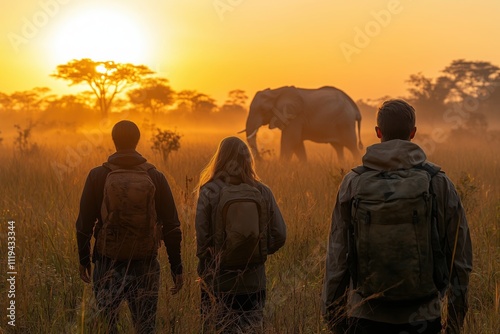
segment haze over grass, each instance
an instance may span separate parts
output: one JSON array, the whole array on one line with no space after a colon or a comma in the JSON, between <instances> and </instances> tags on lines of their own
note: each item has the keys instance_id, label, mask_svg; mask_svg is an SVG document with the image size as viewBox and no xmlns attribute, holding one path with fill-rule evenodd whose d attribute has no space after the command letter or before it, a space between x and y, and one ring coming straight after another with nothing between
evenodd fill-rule
<instances>
[{"instance_id":1,"label":"haze over grass","mask_svg":"<svg viewBox=\"0 0 500 334\"><path fill-rule=\"evenodd\" d=\"M102 163L113 150L108 131L94 136L94 143L85 149L84 142L91 142L88 136L76 133L47 136L52 139L44 143L43 136L33 137L39 144L38 150L23 155L6 142L0 148L2 162L0 166L0 209L2 220L0 235L0 249L6 249L6 219L15 219L17 246L16 260L18 269L16 298L17 316L16 329L20 332L67 333L96 333L97 319L90 285L85 285L78 276L78 260L74 226L83 185L89 170ZM263 146L270 151L265 160L257 164L257 173L273 190L288 227L288 239L283 249L270 257L267 263L268 281L268 297L265 310L265 320L268 333L320 333L325 329L320 314L319 294L321 289L330 219L338 186L344 173L356 163L337 166L334 150L328 145L307 144L310 161L307 165L296 162L282 165L275 160L279 150L279 135L262 133ZM456 138L437 145L429 158L442 166L461 192L468 214L474 250L474 269L471 280L466 333L495 333L499 327L500 235L499 230L500 200L499 150L497 144L471 139L460 140ZM183 239L182 247L186 283L179 295L171 297L164 285L172 286L164 247L160 253L162 272L157 328L159 332L180 333L195 333L198 329L199 292L196 271L194 216L196 199L193 189L200 171L224 136L233 135L233 131L217 132L183 131L180 151L172 153L166 166L150 149L149 130L142 128L142 138L138 150L166 174L172 189L182 223ZM120 325L125 333L132 331L130 315L123 304ZM368 145L377 141L368 131L363 134L363 141ZM64 173L58 173L53 161L66 166ZM0 296L6 296L6 283L0 284ZM1 297L0 309L6 309L6 298ZM0 267L6 268L6 257L1 257Z\"/></svg>"}]
</instances>

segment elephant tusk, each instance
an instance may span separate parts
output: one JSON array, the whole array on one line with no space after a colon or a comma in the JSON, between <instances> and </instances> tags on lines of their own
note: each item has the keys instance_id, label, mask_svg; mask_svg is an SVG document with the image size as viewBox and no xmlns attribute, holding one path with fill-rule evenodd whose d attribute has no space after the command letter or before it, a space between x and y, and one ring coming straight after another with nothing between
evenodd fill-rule
<instances>
[{"instance_id":1,"label":"elephant tusk","mask_svg":"<svg viewBox=\"0 0 500 334\"><path fill-rule=\"evenodd\" d=\"M246 129L244 129L238 132L236 133L238 134L242 133L246 131Z\"/></svg>"},{"instance_id":2,"label":"elephant tusk","mask_svg":"<svg viewBox=\"0 0 500 334\"><path fill-rule=\"evenodd\" d=\"M247 136L247 139L250 139L256 135L257 131L256 129L255 131L251 133L251 134Z\"/></svg>"}]
</instances>

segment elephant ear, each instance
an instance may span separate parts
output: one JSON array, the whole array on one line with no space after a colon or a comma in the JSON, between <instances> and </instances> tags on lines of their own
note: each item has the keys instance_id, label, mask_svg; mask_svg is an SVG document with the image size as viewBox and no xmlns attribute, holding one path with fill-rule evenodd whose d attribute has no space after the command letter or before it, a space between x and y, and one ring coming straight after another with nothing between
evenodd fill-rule
<instances>
[{"instance_id":1,"label":"elephant ear","mask_svg":"<svg viewBox=\"0 0 500 334\"><path fill-rule=\"evenodd\" d=\"M279 128L279 129L283 130L284 126L285 125L281 122L279 120L276 116L273 116L270 121L269 125L269 129Z\"/></svg>"},{"instance_id":2,"label":"elephant ear","mask_svg":"<svg viewBox=\"0 0 500 334\"><path fill-rule=\"evenodd\" d=\"M276 91L268 88L264 90L259 92L258 92L254 100L256 104L256 108L262 110L270 110L274 104L278 96Z\"/></svg>"},{"instance_id":3,"label":"elephant ear","mask_svg":"<svg viewBox=\"0 0 500 334\"><path fill-rule=\"evenodd\" d=\"M272 109L272 115L269 125L269 129L278 128L282 130L294 119L303 112L303 101L296 88L294 87L289 87L286 92L282 93L276 101L275 105Z\"/></svg>"},{"instance_id":4,"label":"elephant ear","mask_svg":"<svg viewBox=\"0 0 500 334\"><path fill-rule=\"evenodd\" d=\"M273 107L272 111L273 115L270 120L269 127L271 129L278 128L282 131L296 116L297 115L290 112L288 112L287 104L286 106L285 104L281 110L275 107Z\"/></svg>"}]
</instances>

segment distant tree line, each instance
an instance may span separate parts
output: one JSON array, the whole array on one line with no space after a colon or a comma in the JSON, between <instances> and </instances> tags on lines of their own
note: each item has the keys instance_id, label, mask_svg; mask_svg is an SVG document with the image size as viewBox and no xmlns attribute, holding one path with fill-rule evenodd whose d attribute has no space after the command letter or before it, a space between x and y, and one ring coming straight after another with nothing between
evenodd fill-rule
<instances>
[{"instance_id":1,"label":"distant tree line","mask_svg":"<svg viewBox=\"0 0 500 334\"><path fill-rule=\"evenodd\" d=\"M193 90L174 91L166 78L155 76L153 71L144 65L137 65L110 61L100 62L89 59L71 60L68 64L59 65L51 76L68 82L70 86L79 85L87 88L76 94L64 95L54 95L48 87L37 87L30 90L8 94L0 92L0 114L12 120L34 121L39 126L53 127L72 124L76 125L83 124L107 117L114 112L126 112L155 121L188 122L243 122L247 112L246 105L248 97L244 91L238 89L230 91L226 100L220 107L213 98L206 94Z\"/></svg>"},{"instance_id":2,"label":"distant tree line","mask_svg":"<svg viewBox=\"0 0 500 334\"><path fill-rule=\"evenodd\" d=\"M500 129L500 68L487 61L471 61L459 59L453 61L441 71L441 75L435 78L428 77L421 73L412 74L406 82L409 86L408 95L402 97L414 105L417 111L417 117L420 122L432 124L436 126L447 126L453 130L460 129L466 129L478 133L485 132L490 125ZM384 97L376 100L361 100L357 102L362 109L374 111L376 106L388 97Z\"/></svg>"}]
</instances>

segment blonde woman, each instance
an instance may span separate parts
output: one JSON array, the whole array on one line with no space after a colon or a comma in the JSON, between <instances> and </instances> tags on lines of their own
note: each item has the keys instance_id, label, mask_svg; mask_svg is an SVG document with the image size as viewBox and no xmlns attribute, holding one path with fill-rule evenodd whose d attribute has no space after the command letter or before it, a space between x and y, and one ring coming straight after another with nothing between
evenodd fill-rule
<instances>
[{"instance_id":1,"label":"blonde woman","mask_svg":"<svg viewBox=\"0 0 500 334\"><path fill-rule=\"evenodd\" d=\"M215 330L219 333L257 333L263 330L263 312L266 296L266 287L265 262L268 254L272 254L284 245L286 238L286 227L282 216L271 190L262 183L255 172L253 158L247 144L237 137L229 137L222 140L215 154L200 175L198 200L195 224L197 240L197 255L199 259L198 272L200 276L202 325L205 332Z\"/></svg>"}]
</instances>

